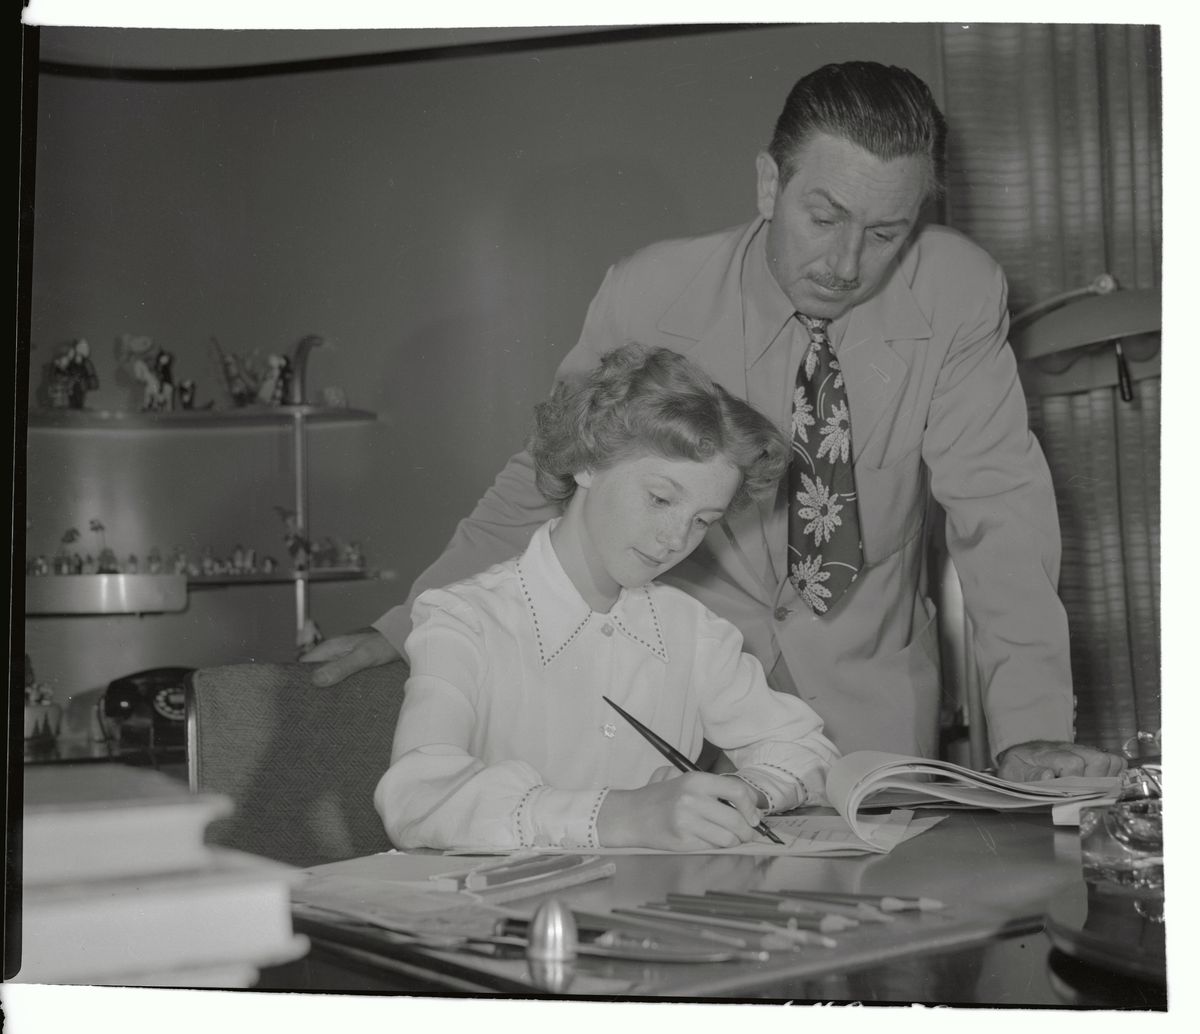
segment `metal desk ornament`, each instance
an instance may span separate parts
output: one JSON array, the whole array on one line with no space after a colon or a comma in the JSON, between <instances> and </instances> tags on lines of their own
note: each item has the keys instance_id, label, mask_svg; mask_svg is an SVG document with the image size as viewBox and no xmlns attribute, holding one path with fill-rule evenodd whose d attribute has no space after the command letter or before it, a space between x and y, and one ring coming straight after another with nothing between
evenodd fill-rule
<instances>
[{"instance_id":1,"label":"metal desk ornament","mask_svg":"<svg viewBox=\"0 0 1200 1034\"><path fill-rule=\"evenodd\" d=\"M578 953L578 931L572 912L555 897L541 904L535 912L529 925L527 956L531 978L538 986L554 993L563 993L574 979L574 963Z\"/></svg>"}]
</instances>

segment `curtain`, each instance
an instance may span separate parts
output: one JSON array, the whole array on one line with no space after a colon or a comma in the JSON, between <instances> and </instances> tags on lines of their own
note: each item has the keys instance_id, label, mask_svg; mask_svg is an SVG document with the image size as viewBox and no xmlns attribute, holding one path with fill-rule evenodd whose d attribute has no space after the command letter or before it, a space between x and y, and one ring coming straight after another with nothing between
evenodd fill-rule
<instances>
[{"instance_id":1,"label":"curtain","mask_svg":"<svg viewBox=\"0 0 1200 1034\"><path fill-rule=\"evenodd\" d=\"M1161 69L1159 28L1145 25L945 25L942 34L948 138L946 220L992 253L1007 271L1013 312L1111 273L1123 288L1158 287L1161 267ZM1028 386L1031 424L1046 453L1055 482L1064 544L1060 591L1070 621L1077 740L1116 750L1138 730L1154 731L1160 725L1159 542L1160 373L1157 364L1135 382L1133 402L1125 402L1111 383L1063 394L1044 394Z\"/></svg>"}]
</instances>

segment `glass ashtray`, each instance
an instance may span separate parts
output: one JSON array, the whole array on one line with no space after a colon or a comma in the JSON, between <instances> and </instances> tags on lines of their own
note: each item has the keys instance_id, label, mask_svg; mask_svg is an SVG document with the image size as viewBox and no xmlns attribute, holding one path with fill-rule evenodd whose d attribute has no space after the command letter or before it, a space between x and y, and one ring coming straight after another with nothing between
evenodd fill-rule
<instances>
[{"instance_id":1,"label":"glass ashtray","mask_svg":"<svg viewBox=\"0 0 1200 1034\"><path fill-rule=\"evenodd\" d=\"M1083 808L1080 813L1080 836L1084 878L1091 882L1106 882L1133 888L1161 888L1163 884L1163 838L1161 798L1142 798Z\"/></svg>"}]
</instances>

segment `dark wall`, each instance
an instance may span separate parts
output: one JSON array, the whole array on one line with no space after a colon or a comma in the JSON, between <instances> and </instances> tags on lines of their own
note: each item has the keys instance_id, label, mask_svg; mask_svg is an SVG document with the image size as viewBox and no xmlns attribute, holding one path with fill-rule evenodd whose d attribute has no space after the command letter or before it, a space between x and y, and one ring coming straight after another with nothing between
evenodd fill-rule
<instances>
[{"instance_id":1,"label":"dark wall","mask_svg":"<svg viewBox=\"0 0 1200 1034\"><path fill-rule=\"evenodd\" d=\"M311 396L339 385L353 405L378 412L377 425L314 431L311 441L311 531L361 542L369 565L393 572L395 580L314 588L313 613L326 634L366 624L397 598L442 545L526 433L531 405L545 391L608 264L653 239L711 231L753 216L754 160L794 79L824 62L863 57L907 65L939 89L936 27L899 23L720 29L671 37L536 46L387 65L225 80L148 82L41 75L39 89L32 307L31 391L58 348L81 336L90 342L102 385L88 403L99 409L136 409L139 392L117 369L115 341L124 332L147 336L175 353L175 378L195 378L200 402L223 400L209 341L241 354L287 352L309 332L330 339L309 361ZM100 517L119 556L175 546L226 554L239 543L282 556L281 527L272 509L291 500L287 435L270 431L86 434L41 431L30 434L28 555L53 553L64 529ZM28 649L63 698L148 665L288 657L292 652L292 597L284 586L197 591L182 615L136 618L40 618L27 621Z\"/></svg>"}]
</instances>

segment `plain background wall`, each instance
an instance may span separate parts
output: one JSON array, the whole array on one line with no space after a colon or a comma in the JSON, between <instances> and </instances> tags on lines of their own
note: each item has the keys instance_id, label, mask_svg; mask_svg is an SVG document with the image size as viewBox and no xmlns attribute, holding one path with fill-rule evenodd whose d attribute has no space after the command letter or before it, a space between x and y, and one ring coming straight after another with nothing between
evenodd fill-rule
<instances>
[{"instance_id":1,"label":"plain background wall","mask_svg":"<svg viewBox=\"0 0 1200 1034\"><path fill-rule=\"evenodd\" d=\"M138 393L117 365L115 340L124 332L146 335L175 354L175 376L198 381L198 402L224 402L208 342L242 354L289 352L306 333L324 334L331 343L309 357L310 399L332 384L380 417L375 424L314 430L310 440L311 533L361 541L369 566L394 574L391 580L314 586L311 611L326 635L367 624L403 595L527 433L531 408L576 337L588 303L610 262L648 242L730 226L754 215L754 160L794 79L825 62L861 58L906 65L939 90L936 26L898 23L714 29L672 37L550 44L490 53L448 51L436 59L239 79L140 82L43 74L39 79L30 369L31 406L53 354L77 337L89 340L102 384L87 402L96 409L137 409ZM238 543L285 557L275 506L291 504L287 433L267 430L88 433L36 430L29 436L27 556L54 553L64 528L76 526L90 550L89 519L100 518L119 557L182 545L195 556L205 544L224 556ZM294 654L292 596L286 585L198 590L181 615L28 619L26 650L61 700L101 688L117 676L151 666L287 658Z\"/></svg>"}]
</instances>

